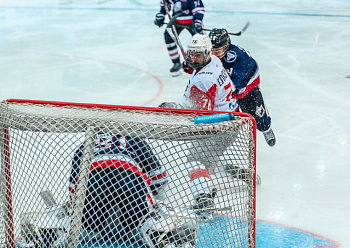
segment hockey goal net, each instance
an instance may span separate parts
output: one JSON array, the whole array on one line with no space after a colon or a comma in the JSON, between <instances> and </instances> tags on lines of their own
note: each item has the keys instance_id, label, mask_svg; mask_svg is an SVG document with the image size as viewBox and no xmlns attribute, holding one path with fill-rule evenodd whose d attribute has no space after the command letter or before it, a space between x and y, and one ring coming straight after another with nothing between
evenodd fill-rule
<instances>
[{"instance_id":1,"label":"hockey goal net","mask_svg":"<svg viewBox=\"0 0 350 248\"><path fill-rule=\"evenodd\" d=\"M255 147L255 122L251 116L243 113L235 113L236 120L205 124L194 124L194 117L223 112L167 109L110 105L36 101L11 99L0 103L1 158L0 247L155 247L255 247L255 202L256 198ZM108 135L115 137L132 137L147 142L155 158L162 167L161 174L167 178L167 183L160 188L150 206L147 198L144 203L131 200L142 199L137 179L135 173L142 177L146 185L142 192L149 192L152 173L148 175L136 164L143 159L138 157L132 162L127 162L128 168L123 163L129 158L125 153L113 156L110 151L101 157L111 156L125 167L115 170L107 166L95 170L91 166L98 152L96 145L99 141L100 148L108 144L108 140L101 144L101 135ZM194 207L199 198L194 193L196 186L199 190L209 186L210 191L205 194L214 204ZM72 187L72 175L76 161L77 151L83 145L84 149L79 152L79 168L74 179L76 184ZM185 165L192 161L202 161L202 168L190 171ZM193 180L202 178L206 186L193 185ZM142 208L138 204L148 204L140 213L132 215L136 210ZM125 189L120 182L129 179L129 188ZM120 204L126 201L131 205L125 207ZM135 188L130 188L130 181ZM101 172L105 176L102 181Z\"/></svg>"}]
</instances>

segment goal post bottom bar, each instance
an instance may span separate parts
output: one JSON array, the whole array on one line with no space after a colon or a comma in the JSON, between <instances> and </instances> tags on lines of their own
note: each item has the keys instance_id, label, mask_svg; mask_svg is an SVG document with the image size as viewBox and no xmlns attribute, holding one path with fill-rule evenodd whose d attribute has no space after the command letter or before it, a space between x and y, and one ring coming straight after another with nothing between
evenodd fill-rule
<instances>
[{"instance_id":1,"label":"goal post bottom bar","mask_svg":"<svg viewBox=\"0 0 350 248\"><path fill-rule=\"evenodd\" d=\"M256 185L256 121L247 113L234 113L236 120L207 124L194 124L194 117L225 112L215 111L205 111L96 104L9 99L0 103L1 159L0 187L1 195L0 245L8 247L138 247L152 248L171 247L255 247ZM187 211L183 207L198 203L200 197L207 197L214 189L219 192L211 199L213 206L207 210ZM245 172L244 178L235 178L235 171L228 168L241 168ZM42 198L42 192L52 192L49 205Z\"/></svg>"}]
</instances>

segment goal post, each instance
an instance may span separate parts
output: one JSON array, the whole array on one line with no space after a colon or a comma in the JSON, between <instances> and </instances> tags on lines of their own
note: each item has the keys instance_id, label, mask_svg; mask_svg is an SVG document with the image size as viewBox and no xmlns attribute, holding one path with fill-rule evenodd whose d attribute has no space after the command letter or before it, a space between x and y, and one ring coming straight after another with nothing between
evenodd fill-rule
<instances>
[{"instance_id":1,"label":"goal post","mask_svg":"<svg viewBox=\"0 0 350 248\"><path fill-rule=\"evenodd\" d=\"M250 114L235 112L236 120L205 124L194 124L194 117L224 113L219 111L208 111L81 103L60 102L17 99L9 99L0 103L1 158L0 189L0 246L9 248L36 247L139 247L159 248L166 247L255 247L256 191L256 122ZM134 209L124 210L120 202L131 196L123 193L120 188L111 194L110 184L104 182L97 186L97 178L104 172L119 185L116 178L122 178L128 175L128 180L134 176L130 171L142 176L147 183L151 178L136 162L138 158L133 158L129 162L130 167L118 167L117 171L107 167L95 171L92 165L100 149L124 144L111 142L100 136L136 138L144 141L149 145L152 154L164 169L167 176L167 184L162 193L155 197L155 204L163 202L167 206L171 206L177 214L167 214L167 220L163 222L154 222L145 233L141 227L154 213L150 212L134 222L125 219ZM193 175L190 177L187 164L192 161L200 162L209 174L197 170L194 175L210 178L210 189L217 191L214 199L215 207L199 211L191 208L195 201L193 193ZM57 204L53 206L47 206L40 195L45 191L51 192ZM75 186L70 182L78 153L80 163ZM109 154L115 163L124 163L129 154ZM163 233L156 239L148 239L147 233L157 228ZM146 191L152 187L145 182ZM204 220L202 214L212 216ZM95 211L96 215L90 215L91 208ZM137 223L137 228L129 223ZM128 170L126 175L121 168ZM79 147L85 148L79 153ZM129 190L138 194L134 189Z\"/></svg>"}]
</instances>

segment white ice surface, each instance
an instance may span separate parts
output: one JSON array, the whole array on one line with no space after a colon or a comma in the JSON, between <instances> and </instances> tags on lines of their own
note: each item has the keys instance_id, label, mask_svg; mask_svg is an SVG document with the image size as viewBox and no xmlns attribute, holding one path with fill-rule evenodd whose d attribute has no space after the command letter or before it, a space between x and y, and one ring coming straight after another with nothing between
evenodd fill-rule
<instances>
[{"instance_id":1,"label":"white ice surface","mask_svg":"<svg viewBox=\"0 0 350 248\"><path fill-rule=\"evenodd\" d=\"M204 0L206 11L204 22L207 28L224 27L231 32L239 31L248 20L252 24L241 37L232 37L233 42L247 49L258 62L261 70L261 89L272 118L272 126L277 137L276 147L270 148L265 142L260 132L257 138L257 169L262 179L262 184L257 191L257 218L298 228L334 240L342 247L350 247L350 78L346 78L350 73L350 2L346 0L290 0L286 1L264 0L260 1ZM153 24L154 16L159 8L156 0L0 0L0 100L12 98L149 106L155 106L164 101L180 101L189 79L187 73L173 79L168 72L171 66L163 39L164 28L159 28ZM185 32L180 35L184 46L189 41L190 35Z\"/></svg>"}]
</instances>

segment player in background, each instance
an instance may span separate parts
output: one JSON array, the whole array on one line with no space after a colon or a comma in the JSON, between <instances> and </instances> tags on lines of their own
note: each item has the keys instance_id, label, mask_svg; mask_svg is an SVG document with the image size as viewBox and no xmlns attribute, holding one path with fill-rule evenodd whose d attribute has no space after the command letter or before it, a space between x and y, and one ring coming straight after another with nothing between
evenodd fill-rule
<instances>
[{"instance_id":1,"label":"player in background","mask_svg":"<svg viewBox=\"0 0 350 248\"><path fill-rule=\"evenodd\" d=\"M155 199L154 195L159 195L161 190L167 183L167 175L164 169L146 141L133 137L100 133L97 137L90 170L82 220L83 229L97 233L104 238L115 238L117 232L122 238L133 233L142 233L145 242L151 247L155 247L174 242L181 244L189 243L194 245L196 234L195 230L189 229L186 237L179 235L176 231L182 228L180 223L174 223L182 217L172 209ZM73 202L84 149L83 144L75 153L71 172L69 190Z\"/></svg>"},{"instance_id":2,"label":"player in background","mask_svg":"<svg viewBox=\"0 0 350 248\"><path fill-rule=\"evenodd\" d=\"M154 21L155 25L161 27L164 23L166 12L165 5L167 5L169 10L172 6L173 11L173 15L179 13L183 13L176 19L175 26L176 30L179 35L182 31L182 30L186 29L190 32L192 36L198 33L203 33L203 20L205 9L202 0L160 0L160 11L156 14L156 18ZM164 33L164 37L169 56L173 63L173 65L169 72L174 76L177 76L181 74L181 69L180 56L175 42L168 33L166 30Z\"/></svg>"},{"instance_id":3,"label":"player in background","mask_svg":"<svg viewBox=\"0 0 350 248\"><path fill-rule=\"evenodd\" d=\"M269 146L274 146L276 142L276 139L273 131L271 127L271 117L270 117L260 89L260 76L258 64L255 59L251 57L250 53L241 47L233 44L226 29L213 28L209 34L211 40L213 45L213 54L217 56L222 62L224 67L231 78L235 88L233 96L237 99L240 110L250 114L255 118L257 125L257 129L263 133L266 141Z\"/></svg>"}]
</instances>

